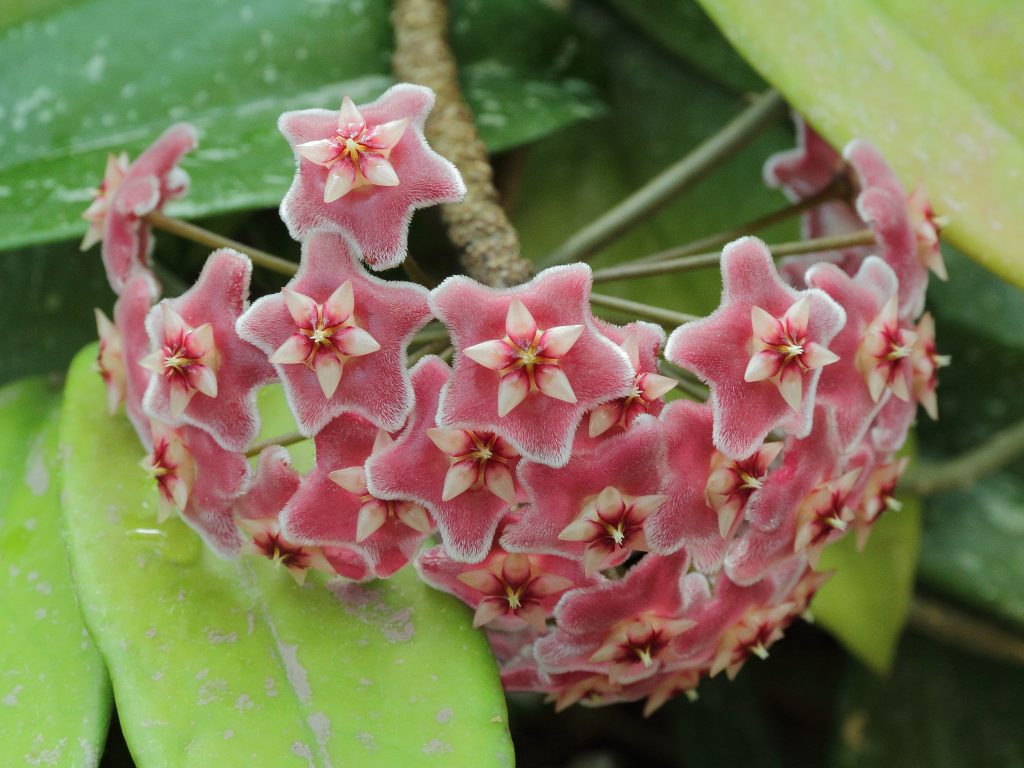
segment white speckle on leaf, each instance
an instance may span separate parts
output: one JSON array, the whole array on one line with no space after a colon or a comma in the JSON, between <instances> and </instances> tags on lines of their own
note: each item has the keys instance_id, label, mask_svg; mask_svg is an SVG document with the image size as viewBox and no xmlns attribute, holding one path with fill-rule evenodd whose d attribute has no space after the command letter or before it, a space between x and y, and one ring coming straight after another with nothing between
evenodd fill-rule
<instances>
[{"instance_id":1,"label":"white speckle on leaf","mask_svg":"<svg viewBox=\"0 0 1024 768\"><path fill-rule=\"evenodd\" d=\"M365 749L370 752L377 751L379 748L372 734L364 732L360 732L355 734L356 739L360 742Z\"/></svg>"},{"instance_id":2,"label":"white speckle on leaf","mask_svg":"<svg viewBox=\"0 0 1024 768\"><path fill-rule=\"evenodd\" d=\"M46 457L42 437L39 437L33 444L26 462L26 470L24 480L34 496L44 495L49 487L50 477L46 462Z\"/></svg>"},{"instance_id":3,"label":"white speckle on leaf","mask_svg":"<svg viewBox=\"0 0 1024 768\"><path fill-rule=\"evenodd\" d=\"M240 8L240 17L243 22L250 22L254 19L254 14L253 10L251 6L246 5Z\"/></svg>"},{"instance_id":4,"label":"white speckle on leaf","mask_svg":"<svg viewBox=\"0 0 1024 768\"><path fill-rule=\"evenodd\" d=\"M33 749L39 750L32 754L26 754L24 757L26 764L33 766L46 766L59 764L62 753L67 741L67 737L62 738L56 745L50 748L44 748L42 745L43 738L41 734L33 740Z\"/></svg>"},{"instance_id":5,"label":"white speckle on leaf","mask_svg":"<svg viewBox=\"0 0 1024 768\"><path fill-rule=\"evenodd\" d=\"M275 679L272 677L267 677L265 680L265 692L268 697L276 697L278 694L278 692Z\"/></svg>"},{"instance_id":6,"label":"white speckle on leaf","mask_svg":"<svg viewBox=\"0 0 1024 768\"><path fill-rule=\"evenodd\" d=\"M4 695L1 701L5 706L12 707L17 706L17 696L23 689L23 685L16 685L10 692Z\"/></svg>"},{"instance_id":7,"label":"white speckle on leaf","mask_svg":"<svg viewBox=\"0 0 1024 768\"><path fill-rule=\"evenodd\" d=\"M41 621L47 617L48 613L46 608L39 608L35 611L34 616L37 621Z\"/></svg>"},{"instance_id":8,"label":"white speckle on leaf","mask_svg":"<svg viewBox=\"0 0 1024 768\"><path fill-rule=\"evenodd\" d=\"M196 673L195 680L202 680L208 676L210 670L207 668L205 668Z\"/></svg>"},{"instance_id":9,"label":"white speckle on leaf","mask_svg":"<svg viewBox=\"0 0 1024 768\"><path fill-rule=\"evenodd\" d=\"M35 589L42 594L47 595L52 594L52 585L48 582L42 581L36 585Z\"/></svg>"},{"instance_id":10,"label":"white speckle on leaf","mask_svg":"<svg viewBox=\"0 0 1024 768\"><path fill-rule=\"evenodd\" d=\"M453 710L449 706L438 711L436 718L437 721L442 724L447 723L451 719L453 715Z\"/></svg>"},{"instance_id":11,"label":"white speckle on leaf","mask_svg":"<svg viewBox=\"0 0 1024 768\"><path fill-rule=\"evenodd\" d=\"M214 679L206 682L201 685L198 690L198 694L197 705L202 706L222 699L227 692L228 684L226 680L222 679Z\"/></svg>"},{"instance_id":12,"label":"white speckle on leaf","mask_svg":"<svg viewBox=\"0 0 1024 768\"><path fill-rule=\"evenodd\" d=\"M415 634L415 628L412 622L412 607L407 607L396 610L390 607L384 600L379 589L341 581L334 581L327 585L347 614L354 616L363 622L377 628L388 642L394 644L408 642Z\"/></svg>"},{"instance_id":13,"label":"white speckle on leaf","mask_svg":"<svg viewBox=\"0 0 1024 768\"><path fill-rule=\"evenodd\" d=\"M332 732L330 719L324 712L318 712L310 715L307 719L307 723L313 732L317 744L320 757L324 768L331 768L331 763L328 749L328 745Z\"/></svg>"},{"instance_id":14,"label":"white speckle on leaf","mask_svg":"<svg viewBox=\"0 0 1024 768\"><path fill-rule=\"evenodd\" d=\"M429 755L447 753L451 753L453 750L452 746L448 743L439 739L433 739L422 747L422 753Z\"/></svg>"},{"instance_id":15,"label":"white speckle on leaf","mask_svg":"<svg viewBox=\"0 0 1024 768\"><path fill-rule=\"evenodd\" d=\"M228 644L233 644L238 642L238 636L237 632L221 632L217 630L207 629L207 635L208 641L211 645Z\"/></svg>"},{"instance_id":16,"label":"white speckle on leaf","mask_svg":"<svg viewBox=\"0 0 1024 768\"><path fill-rule=\"evenodd\" d=\"M7 186L0 185L0 198L10 197L12 193L12 189Z\"/></svg>"},{"instance_id":17,"label":"white speckle on leaf","mask_svg":"<svg viewBox=\"0 0 1024 768\"><path fill-rule=\"evenodd\" d=\"M223 736L224 740L228 740L234 737L234 731L229 729L224 732Z\"/></svg>"},{"instance_id":18,"label":"white speckle on leaf","mask_svg":"<svg viewBox=\"0 0 1024 768\"><path fill-rule=\"evenodd\" d=\"M278 78L277 68L270 64L264 66L262 73L262 79L268 85L276 82Z\"/></svg>"},{"instance_id":19,"label":"white speckle on leaf","mask_svg":"<svg viewBox=\"0 0 1024 768\"><path fill-rule=\"evenodd\" d=\"M255 705L248 695L242 694L235 700L235 708L241 711L251 710Z\"/></svg>"},{"instance_id":20,"label":"white speckle on leaf","mask_svg":"<svg viewBox=\"0 0 1024 768\"><path fill-rule=\"evenodd\" d=\"M87 61L82 70L87 80L93 83L99 83L102 79L106 64L105 56L97 53Z\"/></svg>"}]
</instances>

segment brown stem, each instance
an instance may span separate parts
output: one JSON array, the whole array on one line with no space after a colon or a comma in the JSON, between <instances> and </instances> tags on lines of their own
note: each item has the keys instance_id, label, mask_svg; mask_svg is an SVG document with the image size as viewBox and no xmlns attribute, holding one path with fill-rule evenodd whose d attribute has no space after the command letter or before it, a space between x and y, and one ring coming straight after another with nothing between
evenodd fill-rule
<instances>
[{"instance_id":1,"label":"brown stem","mask_svg":"<svg viewBox=\"0 0 1024 768\"><path fill-rule=\"evenodd\" d=\"M284 275L294 275L299 267L293 262L243 244L206 229L182 220L167 216L160 212L154 211L144 217L152 226L175 235L214 249L229 248L247 255L255 264Z\"/></svg>"},{"instance_id":2,"label":"brown stem","mask_svg":"<svg viewBox=\"0 0 1024 768\"><path fill-rule=\"evenodd\" d=\"M967 613L935 600L915 595L911 606L910 625L915 629L963 650L1024 666L1024 638L1003 628L978 619Z\"/></svg>"},{"instance_id":3,"label":"brown stem","mask_svg":"<svg viewBox=\"0 0 1024 768\"><path fill-rule=\"evenodd\" d=\"M463 267L470 276L488 285L499 287L515 285L528 280L532 273L531 264L520 256L518 236L500 205L485 147L479 137L471 112L462 97L455 60L447 42L448 14L445 0L395 0L392 15L395 32L395 51L391 66L399 79L423 84L433 89L436 95L436 103L426 127L428 137L436 150L455 164L462 174L467 190L464 201L442 206L442 215L451 239L460 250Z\"/></svg>"}]
</instances>

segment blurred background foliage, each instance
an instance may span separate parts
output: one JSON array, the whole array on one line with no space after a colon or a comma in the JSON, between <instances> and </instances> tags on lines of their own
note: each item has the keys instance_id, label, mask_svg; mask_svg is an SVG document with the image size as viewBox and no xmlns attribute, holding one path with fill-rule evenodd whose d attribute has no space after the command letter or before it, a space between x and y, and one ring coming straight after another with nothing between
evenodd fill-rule
<instances>
[{"instance_id":1,"label":"blurred background foliage","mask_svg":"<svg viewBox=\"0 0 1024 768\"><path fill-rule=\"evenodd\" d=\"M274 127L279 112L302 106L335 108L344 92L366 101L390 83L388 3L378 0L308 0L304 2L189 0L157 5L129 0L7 2L0 9L0 68L12 74L0 81L0 382L63 371L78 348L95 338L91 309L113 304L97 254L79 254L80 218L108 152L126 149L134 156L171 122L187 119L201 128L201 148L184 162L194 186L170 211L262 249L296 258L298 250L273 210L289 184L293 157ZM511 728L521 767L613 768L617 766L1014 766L1024 764L1024 651L1024 463L1019 462L969 488L913 501L881 522L863 556L841 551L828 556L848 563L848 575L822 591L819 624L795 626L766 663L751 661L732 685L719 678L703 686L698 702L675 701L646 721L635 706L569 711L556 717L533 697L512 697ZM688 0L452 0L452 37L466 92L494 161L503 201L520 233L525 255L538 259L732 118L765 83L732 49L698 5ZM928 303L937 320L939 348L955 362L942 372L939 423L922 416L917 433L919 460L939 461L968 449L1024 415L1024 306L1020 292L949 247L950 283L933 282ZM595 266L630 259L730 227L783 205L783 197L760 183L765 157L794 143L790 123L782 118L714 174L594 258ZM708 312L718 303L719 276L713 270L609 285L607 292L688 312ZM159 234L156 255L166 290L173 294L195 278L207 253L199 247ZM440 275L455 264L436 214L426 210L412 223L411 252ZM103 766L132 765L114 720ZM770 243L794 239L799 229L793 221L762 233ZM255 292L276 290L279 278L256 273Z\"/></svg>"}]
</instances>

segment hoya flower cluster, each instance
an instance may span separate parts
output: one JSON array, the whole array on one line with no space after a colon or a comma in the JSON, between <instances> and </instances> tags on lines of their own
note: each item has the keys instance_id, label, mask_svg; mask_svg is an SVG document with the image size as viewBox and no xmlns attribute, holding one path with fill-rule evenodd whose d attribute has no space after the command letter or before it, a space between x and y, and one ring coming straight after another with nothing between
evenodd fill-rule
<instances>
[{"instance_id":1,"label":"hoya flower cluster","mask_svg":"<svg viewBox=\"0 0 1024 768\"><path fill-rule=\"evenodd\" d=\"M188 126L174 126L134 163L114 157L88 217L87 246L102 238L104 260L118 298L112 322L99 312L100 364L112 411L122 402L149 453L141 463L158 487L162 515L179 514L222 554L260 553L285 566L301 583L310 567L351 581L388 577L412 561L424 580L468 603L491 639L507 689L546 692L558 705L646 699L649 712L678 692L692 693L705 675L735 674L750 655L764 656L828 576L814 570L822 547L853 529L862 541L882 512L897 506L892 492L905 463L895 457L920 402L934 418L938 367L933 322L922 313L928 266L941 273L936 221L920 192L908 195L872 146L854 141L841 158L803 124L799 148L768 160L766 178L795 198L809 197L844 176L855 193L804 214L809 237L873 227L875 245L792 259L777 270L765 245L752 237L734 241L722 252L723 303L712 315L671 331L639 320L620 327L595 318L590 309L591 270L584 263L551 268L517 288L493 289L458 275L434 289L376 277L365 270L392 267L405 259L408 220L417 207L459 199L465 190L457 170L427 146L422 130L434 96L425 88L399 84L369 105L285 113L279 126L296 154L297 175L281 207L282 220L302 245L301 263L285 289L249 304L250 259L227 248L212 253L195 285L179 297L162 300L150 264L147 216L184 191L188 181L176 164L196 142ZM270 382L281 382L300 434L315 441L316 467L300 477L280 444L251 450L260 428L254 393ZM431 317L443 323L454 347L453 365L429 355L407 370L407 347ZM663 401L678 383L658 370L663 345L665 358L707 384L708 400Z\"/></svg>"}]
</instances>

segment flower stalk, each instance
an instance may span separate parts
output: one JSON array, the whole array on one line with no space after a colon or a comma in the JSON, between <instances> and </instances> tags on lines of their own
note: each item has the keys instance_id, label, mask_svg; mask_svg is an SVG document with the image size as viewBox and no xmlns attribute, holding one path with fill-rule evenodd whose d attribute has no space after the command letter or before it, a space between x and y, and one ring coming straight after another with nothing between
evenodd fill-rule
<instances>
[{"instance_id":1,"label":"flower stalk","mask_svg":"<svg viewBox=\"0 0 1024 768\"><path fill-rule=\"evenodd\" d=\"M776 91L770 90L758 96L752 104L715 134L628 197L574 234L561 246L541 262L541 267L586 260L635 226L655 213L672 199L693 186L756 137L763 128L782 116L786 103Z\"/></svg>"}]
</instances>

